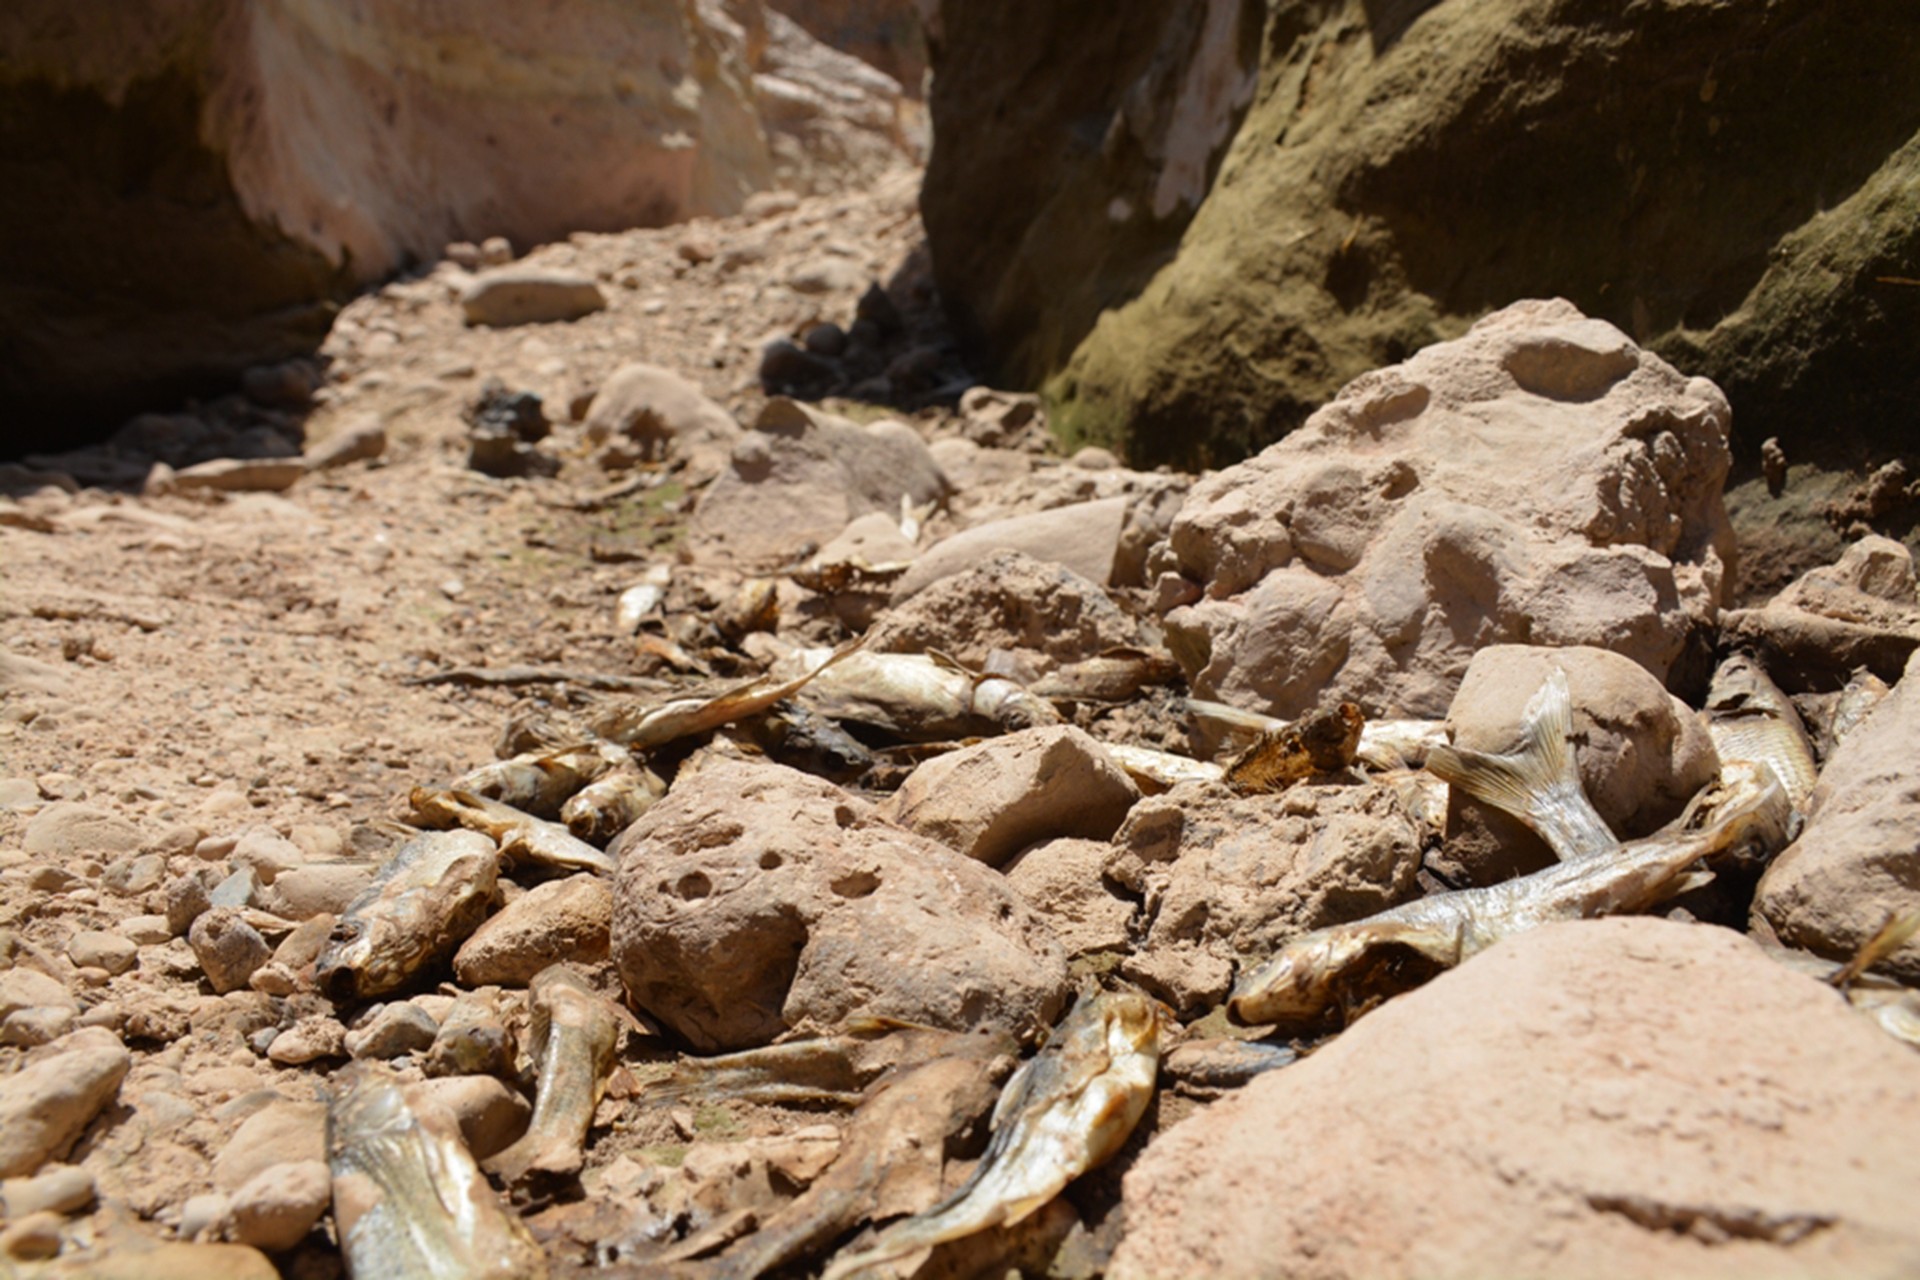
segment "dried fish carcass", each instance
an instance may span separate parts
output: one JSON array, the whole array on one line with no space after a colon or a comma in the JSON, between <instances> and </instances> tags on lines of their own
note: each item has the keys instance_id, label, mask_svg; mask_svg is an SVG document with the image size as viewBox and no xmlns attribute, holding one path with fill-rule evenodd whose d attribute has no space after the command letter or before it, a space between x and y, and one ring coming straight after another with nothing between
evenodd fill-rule
<instances>
[{"instance_id":1,"label":"dried fish carcass","mask_svg":"<svg viewBox=\"0 0 1920 1280\"><path fill-rule=\"evenodd\" d=\"M408 798L416 821L426 825L463 827L488 835L498 842L498 854L516 864L531 864L564 871L586 870L608 875L617 869L612 858L557 824L544 821L513 807L464 792L415 787Z\"/></svg>"},{"instance_id":2,"label":"dried fish carcass","mask_svg":"<svg viewBox=\"0 0 1920 1280\"><path fill-rule=\"evenodd\" d=\"M933 741L1017 730L1062 722L1058 712L1046 701L1008 677L974 672L944 654L858 653L819 674L800 696L804 706L836 720L871 725L908 741ZM821 650L803 650L793 659L803 666L813 666L825 656Z\"/></svg>"},{"instance_id":3,"label":"dried fish carcass","mask_svg":"<svg viewBox=\"0 0 1920 1280\"><path fill-rule=\"evenodd\" d=\"M544 820L558 817L568 799L595 781L627 762L627 752L611 743L570 747L559 751L526 753L477 767L455 780L448 789L499 802Z\"/></svg>"},{"instance_id":4,"label":"dried fish carcass","mask_svg":"<svg viewBox=\"0 0 1920 1280\"><path fill-rule=\"evenodd\" d=\"M1345 701L1330 709L1317 711L1286 727L1261 733L1247 749L1225 767L1223 778L1230 787L1244 794L1274 793L1306 778L1342 772L1354 763L1365 721L1357 705Z\"/></svg>"},{"instance_id":5,"label":"dried fish carcass","mask_svg":"<svg viewBox=\"0 0 1920 1280\"><path fill-rule=\"evenodd\" d=\"M1365 718L1353 756L1360 763L1374 769L1419 767L1433 748L1447 744L1446 724L1442 721ZM1248 744L1263 734L1279 735L1293 727L1294 722L1205 699L1187 698L1184 705L1190 715L1230 741Z\"/></svg>"},{"instance_id":6,"label":"dried fish carcass","mask_svg":"<svg viewBox=\"0 0 1920 1280\"><path fill-rule=\"evenodd\" d=\"M648 706L622 703L600 713L590 722L593 732L613 742L639 750L650 749L760 713L793 695L820 675L858 651L861 641L855 640L834 650L822 652L818 661L806 664L799 673L779 679L770 674L712 694L691 695Z\"/></svg>"},{"instance_id":7,"label":"dried fish carcass","mask_svg":"<svg viewBox=\"0 0 1920 1280\"><path fill-rule=\"evenodd\" d=\"M1151 1099L1159 1061L1163 1008L1137 991L1084 994L1053 1037L1010 1081L996 1106L989 1148L971 1177L951 1195L927 1211L886 1227L868 1247L839 1256L825 1271L821 1280L841 1280L910 1254L996 1226L1016 1224L1048 1204L1069 1182L1113 1155L1124 1144Z\"/></svg>"},{"instance_id":8,"label":"dried fish carcass","mask_svg":"<svg viewBox=\"0 0 1920 1280\"><path fill-rule=\"evenodd\" d=\"M1812 747L1796 708L1753 658L1737 653L1722 662L1713 675L1707 702L1710 732L1721 761L1754 760L1765 764L1778 775L1795 810L1803 813L1817 778Z\"/></svg>"},{"instance_id":9,"label":"dried fish carcass","mask_svg":"<svg viewBox=\"0 0 1920 1280\"><path fill-rule=\"evenodd\" d=\"M1687 884L1692 865L1750 841L1782 841L1791 810L1779 781L1765 766L1744 762L1728 767L1672 825L1653 836L1621 845L1611 853L1563 862L1536 873L1491 886L1439 893L1354 922L1319 929L1286 942L1271 958L1241 977L1228 1004L1233 1016L1244 1023L1291 1023L1317 1020L1335 1006L1351 1011L1378 994L1364 985L1380 976L1377 968L1412 959L1432 968L1452 967L1507 936L1548 923L1642 909Z\"/></svg>"},{"instance_id":10,"label":"dried fish carcass","mask_svg":"<svg viewBox=\"0 0 1920 1280\"><path fill-rule=\"evenodd\" d=\"M646 812L667 790L666 783L650 770L628 764L611 772L589 784L567 800L560 810L560 817L572 835L591 844L604 846Z\"/></svg>"},{"instance_id":11,"label":"dried fish carcass","mask_svg":"<svg viewBox=\"0 0 1920 1280\"><path fill-rule=\"evenodd\" d=\"M327 1123L327 1151L333 1182L333 1211L348 1275L355 1280L535 1280L548 1275L544 1254L486 1182L462 1139L454 1117L404 1087L388 1069L356 1063L331 1098Z\"/></svg>"},{"instance_id":12,"label":"dried fish carcass","mask_svg":"<svg viewBox=\"0 0 1920 1280\"><path fill-rule=\"evenodd\" d=\"M406 842L344 911L325 950L315 964L315 979L321 990L337 1001L367 998L395 991L432 966L446 959L484 920L497 889L498 857L493 841L474 831L427 832Z\"/></svg>"},{"instance_id":13,"label":"dried fish carcass","mask_svg":"<svg viewBox=\"0 0 1920 1280\"><path fill-rule=\"evenodd\" d=\"M535 976L529 987L527 1001L530 1017L528 1052L537 1076L536 1100L529 1130L519 1141L489 1159L486 1168L511 1184L519 1184L532 1175L571 1175L583 1165L586 1136L611 1070L623 1020L617 1008L566 965L552 965Z\"/></svg>"}]
</instances>

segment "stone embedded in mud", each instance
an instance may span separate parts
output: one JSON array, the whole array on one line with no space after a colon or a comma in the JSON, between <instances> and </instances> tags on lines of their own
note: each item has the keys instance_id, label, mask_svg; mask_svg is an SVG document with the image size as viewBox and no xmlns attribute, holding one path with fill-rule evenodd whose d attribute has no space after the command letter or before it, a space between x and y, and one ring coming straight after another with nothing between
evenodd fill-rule
<instances>
[{"instance_id":1,"label":"stone embedded in mud","mask_svg":"<svg viewBox=\"0 0 1920 1280\"><path fill-rule=\"evenodd\" d=\"M131 1055L114 1034L101 1028L87 1028L73 1034L55 1051L31 1060L13 1074L0 1080L0 1178L31 1175L50 1159L60 1157L117 1092L132 1063Z\"/></svg>"},{"instance_id":2,"label":"stone embedded in mud","mask_svg":"<svg viewBox=\"0 0 1920 1280\"><path fill-rule=\"evenodd\" d=\"M1064 953L1042 918L989 868L882 819L872 806L816 778L777 765L719 762L686 777L633 828L616 884L612 947L629 998L702 1053L761 1045L802 1021L828 1028L853 1016L885 1016L957 1029L986 1026L1026 1033L1050 1023L1067 1001L1068 977Z\"/></svg>"},{"instance_id":3,"label":"stone embedded in mud","mask_svg":"<svg viewBox=\"0 0 1920 1280\"><path fill-rule=\"evenodd\" d=\"M595 280L571 271L528 264L520 264L482 271L462 288L459 302L468 325L504 326L574 320L606 307L606 297Z\"/></svg>"},{"instance_id":4,"label":"stone embedded in mud","mask_svg":"<svg viewBox=\"0 0 1920 1280\"><path fill-rule=\"evenodd\" d=\"M1235 963L1260 959L1287 938L1325 925L1357 919L1415 897L1422 849L1418 828L1396 791L1382 784L1299 784L1279 794L1239 796L1214 783L1186 783L1136 804L1114 839L1105 875L1146 903L1142 941L1121 970L1189 1017L1226 997Z\"/></svg>"},{"instance_id":5,"label":"stone embedded in mud","mask_svg":"<svg viewBox=\"0 0 1920 1280\"><path fill-rule=\"evenodd\" d=\"M1130 778L1087 733L1072 726L1052 726L1022 731L938 755L918 766L879 809L883 816L995 869L1031 844L1058 837L1110 838L1140 795Z\"/></svg>"},{"instance_id":6,"label":"stone embedded in mud","mask_svg":"<svg viewBox=\"0 0 1920 1280\"><path fill-rule=\"evenodd\" d=\"M689 458L699 479L715 475L724 467L730 449L743 432L727 410L706 396L695 384L671 370L638 361L621 366L609 376L594 395L584 423L587 439L599 446L618 436L632 443L642 458L653 460Z\"/></svg>"},{"instance_id":7,"label":"stone embedded in mud","mask_svg":"<svg viewBox=\"0 0 1920 1280\"><path fill-rule=\"evenodd\" d=\"M1378 714L1437 717L1444 713L1474 651L1492 644L1593 645L1627 656L1664 680L1716 616L1733 541L1719 494L1729 466L1727 401L1710 382L1684 377L1613 328L1557 300L1519 302L1478 322L1465 336L1354 380L1299 430L1251 460L1198 481L1172 527L1169 546L1182 574L1205 587L1205 598L1167 614L1168 642L1198 693L1288 717L1302 714L1330 689Z\"/></svg>"},{"instance_id":8,"label":"stone embedded in mud","mask_svg":"<svg viewBox=\"0 0 1920 1280\"><path fill-rule=\"evenodd\" d=\"M1018 551L1045 562L1054 563L1099 585L1113 582L1130 503L1126 497L1112 497L988 521L952 535L925 551L894 587L894 603L903 602L939 580L972 568L997 551Z\"/></svg>"},{"instance_id":9,"label":"stone embedded in mud","mask_svg":"<svg viewBox=\"0 0 1920 1280\"><path fill-rule=\"evenodd\" d=\"M735 563L761 561L776 563L794 559L806 543L822 544L839 534L852 519L875 511L898 517L903 499L920 508L944 498L948 484L918 433L901 422L885 421L863 425L778 396L767 403L750 431L735 444L730 465L703 494L689 529L689 542L698 558Z\"/></svg>"},{"instance_id":10,"label":"stone embedded in mud","mask_svg":"<svg viewBox=\"0 0 1920 1280\"><path fill-rule=\"evenodd\" d=\"M1484 1273L1609 1275L1906 1274L1920 1250L1911 1192L1920 1176L1920 1059L1859 1016L1822 983L1791 973L1731 930L1630 918L1557 924L1517 936L1368 1015L1309 1058L1261 1078L1157 1138L1124 1179L1126 1232L1109 1273L1117 1280L1197 1274L1221 1277L1475 1275Z\"/></svg>"},{"instance_id":11,"label":"stone embedded in mud","mask_svg":"<svg viewBox=\"0 0 1920 1280\"><path fill-rule=\"evenodd\" d=\"M1013 658L1033 673L1094 656L1108 649L1135 644L1139 638L1137 624L1121 610L1101 586L1063 565L1016 550L1002 550L939 581L882 615L868 633L867 647L876 652L925 652L936 649L975 669L985 669L990 656L998 652Z\"/></svg>"},{"instance_id":12,"label":"stone embedded in mud","mask_svg":"<svg viewBox=\"0 0 1920 1280\"><path fill-rule=\"evenodd\" d=\"M1754 925L1770 929L1782 942L1845 961L1895 913L1920 909L1920 716L1920 655L1914 656L1894 688L1855 730L1843 739L1823 769L1809 804L1809 820L1800 837L1777 857L1760 881L1753 903ZM1908 942L1880 963L1877 969L1910 984L1920 982L1920 943Z\"/></svg>"},{"instance_id":13,"label":"stone embedded in mud","mask_svg":"<svg viewBox=\"0 0 1920 1280\"><path fill-rule=\"evenodd\" d=\"M542 969L564 960L591 962L606 958L613 907L613 893L607 878L597 874L582 874L546 882L521 895L485 922L457 951L452 962L457 979L469 988L492 984L524 986Z\"/></svg>"},{"instance_id":14,"label":"stone embedded in mud","mask_svg":"<svg viewBox=\"0 0 1920 1280\"><path fill-rule=\"evenodd\" d=\"M1856 668L1866 667L1883 680L1895 681L1912 653L1920 646L1920 596L1911 551L1895 540L1870 534L1849 546L1836 564L1812 569L1758 609L1728 611L1723 620L1723 641L1758 653L1771 676L1788 691L1829 691L1841 687Z\"/></svg>"},{"instance_id":15,"label":"stone embedded in mud","mask_svg":"<svg viewBox=\"0 0 1920 1280\"><path fill-rule=\"evenodd\" d=\"M1717 776L1720 763L1701 717L1668 692L1644 668L1617 653L1583 646L1556 648L1498 644L1475 652L1447 714L1456 745L1482 752L1504 753L1520 746L1524 708L1556 667L1566 672L1573 710L1574 746L1583 788L1614 834L1624 840L1649 835L1679 814L1694 793ZM1516 819L1469 797L1458 786L1450 788L1446 840L1437 857L1444 874L1458 883L1488 884L1547 867L1555 860L1544 841Z\"/></svg>"}]
</instances>

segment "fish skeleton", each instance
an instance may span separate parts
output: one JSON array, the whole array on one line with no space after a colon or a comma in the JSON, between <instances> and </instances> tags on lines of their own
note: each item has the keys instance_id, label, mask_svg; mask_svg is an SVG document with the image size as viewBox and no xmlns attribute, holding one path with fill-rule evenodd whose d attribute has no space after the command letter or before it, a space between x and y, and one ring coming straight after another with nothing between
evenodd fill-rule
<instances>
[{"instance_id":1,"label":"fish skeleton","mask_svg":"<svg viewBox=\"0 0 1920 1280\"><path fill-rule=\"evenodd\" d=\"M1817 779L1811 744L1796 709L1753 658L1737 653L1723 662L1712 676L1707 703L1709 731L1721 761L1752 760L1764 763L1778 775L1795 810L1803 812Z\"/></svg>"},{"instance_id":2,"label":"fish skeleton","mask_svg":"<svg viewBox=\"0 0 1920 1280\"><path fill-rule=\"evenodd\" d=\"M577 1173L583 1164L585 1139L612 1068L622 1020L609 1001L567 966L557 964L540 971L529 984L527 1002L530 1010L529 1055L535 1065L538 1083L533 1115L524 1137L486 1161L486 1169L514 1185L534 1174L564 1175Z\"/></svg>"},{"instance_id":3,"label":"fish skeleton","mask_svg":"<svg viewBox=\"0 0 1920 1280\"><path fill-rule=\"evenodd\" d=\"M1048 1044L1019 1069L1003 1091L992 1118L993 1134L986 1152L970 1178L948 1197L925 1212L887 1226L868 1247L836 1257L820 1280L842 1280L889 1261L996 1226L1016 1224L1048 1204L1068 1183L1117 1152L1138 1122L1151 1097L1157 1072L1163 1011L1157 1003L1136 991L1083 995Z\"/></svg>"},{"instance_id":4,"label":"fish skeleton","mask_svg":"<svg viewBox=\"0 0 1920 1280\"><path fill-rule=\"evenodd\" d=\"M1519 819L1544 839L1558 860L1565 862L1607 853L1621 843L1584 793L1571 741L1573 709L1565 671L1556 667L1523 710L1523 746L1512 754L1494 755L1451 746L1436 747L1427 755L1426 769L1478 800Z\"/></svg>"},{"instance_id":5,"label":"fish skeleton","mask_svg":"<svg viewBox=\"0 0 1920 1280\"><path fill-rule=\"evenodd\" d=\"M344 911L325 950L315 963L315 982L334 1001L371 997L397 990L424 969L447 956L484 921L497 885L498 857L492 841L475 831L426 832L406 842Z\"/></svg>"},{"instance_id":6,"label":"fish skeleton","mask_svg":"<svg viewBox=\"0 0 1920 1280\"><path fill-rule=\"evenodd\" d=\"M337 1231L350 1280L540 1280L548 1274L544 1254L487 1183L462 1139L454 1117L405 1088L389 1069L361 1062L343 1073L344 1083L331 1097L327 1120L327 1144Z\"/></svg>"},{"instance_id":7,"label":"fish skeleton","mask_svg":"<svg viewBox=\"0 0 1920 1280\"><path fill-rule=\"evenodd\" d=\"M457 790L437 790L415 786L408 797L414 815L423 824L465 827L489 836L498 842L498 854L516 863L530 863L563 870L584 870L611 875L618 868L613 858L572 834L567 828L543 820L502 803Z\"/></svg>"},{"instance_id":8,"label":"fish skeleton","mask_svg":"<svg viewBox=\"0 0 1920 1280\"><path fill-rule=\"evenodd\" d=\"M1355 984L1370 963L1410 953L1437 967L1452 967L1506 937L1556 921L1588 918L1645 908L1686 882L1690 866L1749 840L1781 840L1791 812L1783 787L1769 769L1751 762L1737 762L1699 794L1676 822L1651 837L1621 844L1612 853L1561 862L1542 871L1494 885L1435 894L1356 921L1315 930L1286 942L1271 958L1241 977L1228 1004L1231 1015L1247 1025L1315 1020L1336 1004L1351 1005Z\"/></svg>"}]
</instances>

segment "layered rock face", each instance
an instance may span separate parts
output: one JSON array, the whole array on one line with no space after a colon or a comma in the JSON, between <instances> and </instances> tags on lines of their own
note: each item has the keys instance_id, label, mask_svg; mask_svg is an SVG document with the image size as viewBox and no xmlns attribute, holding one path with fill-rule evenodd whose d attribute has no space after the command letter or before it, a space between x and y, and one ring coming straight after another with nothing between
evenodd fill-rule
<instances>
[{"instance_id":1,"label":"layered rock face","mask_svg":"<svg viewBox=\"0 0 1920 1280\"><path fill-rule=\"evenodd\" d=\"M1710 382L1684 377L1613 328L1557 301L1518 303L1481 321L1462 339L1429 348L1404 364L1357 378L1295 434L1251 460L1198 481L1172 525L1168 550L1181 578L1203 586L1203 597L1166 615L1169 645L1198 693L1292 717L1330 691L1392 715L1442 717L1474 651L1491 644L1591 645L1614 650L1665 680L1716 616L1733 542L1719 494L1729 464L1727 404Z\"/></svg>"},{"instance_id":2,"label":"layered rock face","mask_svg":"<svg viewBox=\"0 0 1920 1280\"><path fill-rule=\"evenodd\" d=\"M1920 386L1906 337L1920 312L1912 267L1920 236L1920 104L1910 73L1920 54L1920 11L1891 0L1839 9L1811 0L1617 6L1585 0L1506 0L1474 5L1343 3L1275 6L1266 23L1252 103L1171 263L1162 266L1180 223L1134 194L1173 167L1134 141L1142 96L1176 113L1184 77L1145 78L1108 25L1150 40L1153 23L1092 22L1069 6L1000 20L946 12L933 47L935 145L925 201L928 231L949 304L1005 378L1036 383L1054 372L1055 420L1075 437L1120 446L1137 462L1226 463L1282 436L1359 371L1398 360L1514 297L1562 295L1729 394L1748 450L1779 434L1792 454L1825 442L1814 421L1891 442ZM1028 92L1027 59L1079 40L1084 60L1060 59L1058 82ZM1017 140L984 134L971 123L992 110L1018 124ZM1213 146L1204 134L1185 140L1187 166L1204 174ZM1002 197L987 216L960 216L988 180Z\"/></svg>"},{"instance_id":3,"label":"layered rock face","mask_svg":"<svg viewBox=\"0 0 1920 1280\"><path fill-rule=\"evenodd\" d=\"M124 411L258 362L314 348L344 293L458 239L502 235L523 246L585 230L611 230L731 211L782 172L809 173L821 136L835 139L825 166L903 155L896 84L876 71L854 78L783 18L779 40L750 44L748 27L719 10L662 1L563 0L530 24L515 5L330 3L139 0L105 15L48 0L25 0L0 34L0 155L9 198L0 217L0 388L17 408L97 415ZM800 106L762 93L757 54ZM758 4L735 5L759 23Z\"/></svg>"}]
</instances>

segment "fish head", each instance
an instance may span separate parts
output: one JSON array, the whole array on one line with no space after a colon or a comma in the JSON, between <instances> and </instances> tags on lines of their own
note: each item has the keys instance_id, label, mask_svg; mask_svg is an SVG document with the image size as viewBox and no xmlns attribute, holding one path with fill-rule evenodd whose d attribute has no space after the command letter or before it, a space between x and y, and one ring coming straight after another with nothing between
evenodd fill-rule
<instances>
[{"instance_id":1,"label":"fish head","mask_svg":"<svg viewBox=\"0 0 1920 1280\"><path fill-rule=\"evenodd\" d=\"M1135 989L1104 992L1099 998L1107 1032L1106 1039L1110 1050L1157 1053L1160 1034L1172 1019L1172 1012L1161 1002Z\"/></svg>"},{"instance_id":2,"label":"fish head","mask_svg":"<svg viewBox=\"0 0 1920 1280\"><path fill-rule=\"evenodd\" d=\"M321 992L337 1003L380 994L398 985L406 976L391 961L399 942L398 931L390 920L378 917L359 919L349 915L341 918L335 925L326 948L315 963L315 982Z\"/></svg>"},{"instance_id":3,"label":"fish head","mask_svg":"<svg viewBox=\"0 0 1920 1280\"><path fill-rule=\"evenodd\" d=\"M1241 977L1229 999L1229 1015L1235 1020L1248 1025L1300 1021L1318 1017L1335 1002L1337 981L1364 955L1371 941L1363 931L1333 928L1314 931L1289 940L1265 962Z\"/></svg>"}]
</instances>

